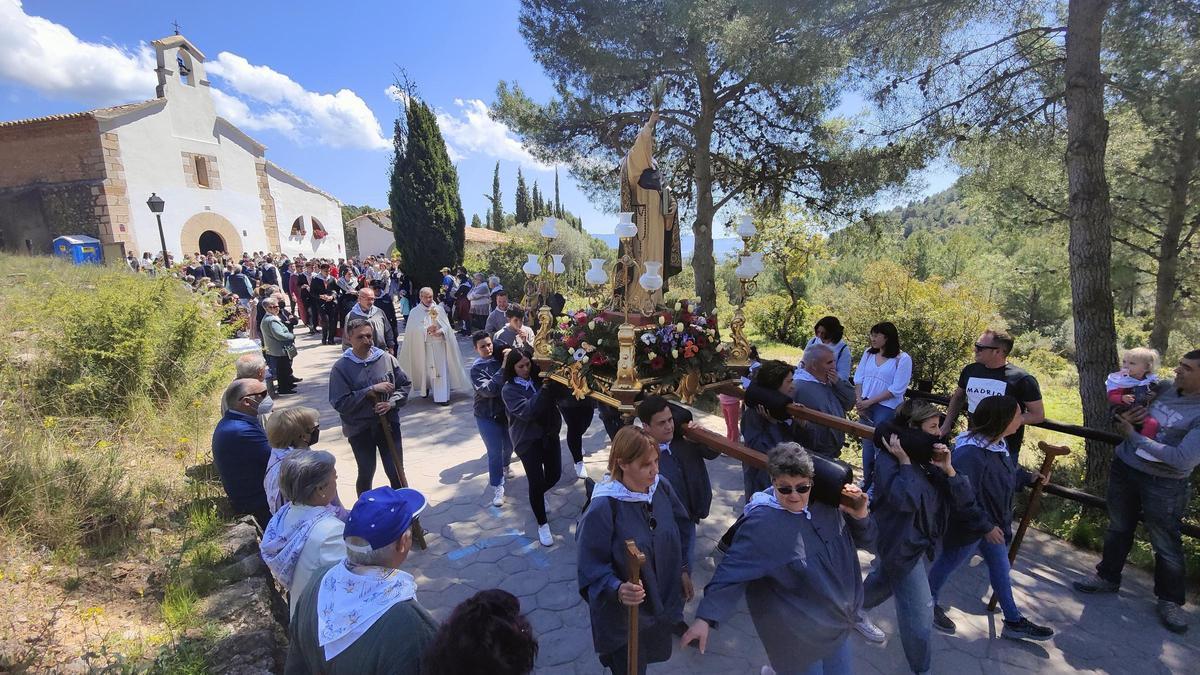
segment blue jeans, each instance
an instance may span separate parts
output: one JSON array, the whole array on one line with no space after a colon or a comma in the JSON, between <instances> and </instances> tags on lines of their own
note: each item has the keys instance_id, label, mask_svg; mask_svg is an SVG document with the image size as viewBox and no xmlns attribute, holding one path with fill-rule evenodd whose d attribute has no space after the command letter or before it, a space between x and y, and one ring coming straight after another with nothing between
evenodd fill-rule
<instances>
[{"instance_id":1,"label":"blue jeans","mask_svg":"<svg viewBox=\"0 0 1200 675\"><path fill-rule=\"evenodd\" d=\"M997 596L1006 621L1015 622L1022 619L1022 615L1016 606L1013 598L1008 557L1008 550L1006 544L992 544L981 538L978 542L958 547L945 546L930 569L928 580L929 589L936 604L940 589L952 573L978 551L983 558L988 568L991 587Z\"/></svg>"},{"instance_id":2,"label":"blue jeans","mask_svg":"<svg viewBox=\"0 0 1200 675\"><path fill-rule=\"evenodd\" d=\"M513 452L512 442L507 428L494 420L475 416L477 427L486 449L489 475L489 486L496 487L503 483L505 467L510 463Z\"/></svg>"},{"instance_id":3,"label":"blue jeans","mask_svg":"<svg viewBox=\"0 0 1200 675\"><path fill-rule=\"evenodd\" d=\"M853 658L849 638L843 638L842 642L831 655L820 661L813 663L803 670L797 671L792 671L785 667L781 668L771 665L779 673L795 672L801 675L851 675L853 671Z\"/></svg>"},{"instance_id":4,"label":"blue jeans","mask_svg":"<svg viewBox=\"0 0 1200 675\"><path fill-rule=\"evenodd\" d=\"M1185 566L1181 535L1182 517L1189 498L1189 480L1157 477L1132 468L1118 458L1114 458L1111 465L1107 494L1107 506L1110 522L1105 534L1102 559L1096 570L1101 578L1120 585L1122 570L1133 544L1135 530L1140 516L1143 520L1155 555L1154 590L1156 597L1183 605L1185 601Z\"/></svg>"},{"instance_id":5,"label":"blue jeans","mask_svg":"<svg viewBox=\"0 0 1200 675\"><path fill-rule=\"evenodd\" d=\"M931 641L933 614L933 601L924 557L918 559L911 570L902 578L892 583L886 580L878 567L870 573L864 583L864 610L880 605L890 595L894 595L898 628L905 655L911 670L915 673L925 673L931 669Z\"/></svg>"},{"instance_id":6,"label":"blue jeans","mask_svg":"<svg viewBox=\"0 0 1200 675\"><path fill-rule=\"evenodd\" d=\"M872 439L864 438L862 442L863 460L863 483L862 487L864 491L869 491L873 483L873 473L876 454L879 450L874 444ZM895 408L888 407L882 403L877 403L869 408L861 415L862 421L874 427L878 427L893 419L896 413Z\"/></svg>"}]
</instances>

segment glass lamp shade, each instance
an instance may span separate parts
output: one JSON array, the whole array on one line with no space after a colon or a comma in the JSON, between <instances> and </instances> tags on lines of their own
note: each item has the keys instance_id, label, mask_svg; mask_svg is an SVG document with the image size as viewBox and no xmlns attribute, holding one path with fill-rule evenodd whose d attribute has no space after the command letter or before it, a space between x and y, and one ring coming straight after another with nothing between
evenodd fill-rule
<instances>
[{"instance_id":1,"label":"glass lamp shade","mask_svg":"<svg viewBox=\"0 0 1200 675\"><path fill-rule=\"evenodd\" d=\"M541 270L537 254L527 254L527 262L521 267L524 273L530 276L537 276L541 274Z\"/></svg>"},{"instance_id":2,"label":"glass lamp shade","mask_svg":"<svg viewBox=\"0 0 1200 675\"><path fill-rule=\"evenodd\" d=\"M748 280L754 277L755 273L752 267L753 264L751 256L740 256L738 265L735 269L735 276L740 280Z\"/></svg>"},{"instance_id":3,"label":"glass lamp shade","mask_svg":"<svg viewBox=\"0 0 1200 675\"><path fill-rule=\"evenodd\" d=\"M540 231L540 234L547 239L556 239L558 235L556 224L556 219L553 217L547 217L544 222Z\"/></svg>"},{"instance_id":4,"label":"glass lamp shade","mask_svg":"<svg viewBox=\"0 0 1200 675\"><path fill-rule=\"evenodd\" d=\"M642 288L651 293L655 292L662 288L664 281L661 275L662 262L648 261L644 263L646 270L639 278L638 281Z\"/></svg>"},{"instance_id":5,"label":"glass lamp shade","mask_svg":"<svg viewBox=\"0 0 1200 675\"><path fill-rule=\"evenodd\" d=\"M554 274L563 274L565 271L565 266L563 262L563 254L552 254L552 270Z\"/></svg>"},{"instance_id":6,"label":"glass lamp shade","mask_svg":"<svg viewBox=\"0 0 1200 675\"><path fill-rule=\"evenodd\" d=\"M763 254L762 252L750 253L751 271L756 275L762 273L764 269Z\"/></svg>"},{"instance_id":7,"label":"glass lamp shade","mask_svg":"<svg viewBox=\"0 0 1200 675\"><path fill-rule=\"evenodd\" d=\"M615 234L622 239L635 237L638 232L636 224L632 222L634 212L621 212L619 215L620 219L618 224L615 229Z\"/></svg>"},{"instance_id":8,"label":"glass lamp shade","mask_svg":"<svg viewBox=\"0 0 1200 675\"><path fill-rule=\"evenodd\" d=\"M585 275L585 281L591 285L598 286L607 283L608 279L608 275L603 266L606 259L594 258L590 260L590 267Z\"/></svg>"},{"instance_id":9,"label":"glass lamp shade","mask_svg":"<svg viewBox=\"0 0 1200 675\"><path fill-rule=\"evenodd\" d=\"M743 215L741 221L736 230L739 237L747 239L753 237L756 233L756 228L750 215Z\"/></svg>"}]
</instances>

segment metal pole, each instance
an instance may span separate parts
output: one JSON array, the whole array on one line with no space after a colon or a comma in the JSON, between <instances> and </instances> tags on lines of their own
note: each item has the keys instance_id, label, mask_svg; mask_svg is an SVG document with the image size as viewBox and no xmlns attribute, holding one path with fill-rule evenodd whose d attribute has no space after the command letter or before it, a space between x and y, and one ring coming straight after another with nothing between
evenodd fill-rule
<instances>
[{"instance_id":1,"label":"metal pole","mask_svg":"<svg viewBox=\"0 0 1200 675\"><path fill-rule=\"evenodd\" d=\"M160 213L156 213L158 229L163 257L164 268L169 268L169 260L167 248L165 241L165 235L164 235Z\"/></svg>"}]
</instances>

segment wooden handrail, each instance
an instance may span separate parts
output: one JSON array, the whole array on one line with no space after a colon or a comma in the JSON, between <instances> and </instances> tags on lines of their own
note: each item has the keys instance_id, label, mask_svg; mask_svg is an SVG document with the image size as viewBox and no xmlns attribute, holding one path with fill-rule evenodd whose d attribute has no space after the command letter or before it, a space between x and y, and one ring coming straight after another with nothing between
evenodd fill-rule
<instances>
[{"instance_id":1,"label":"wooden handrail","mask_svg":"<svg viewBox=\"0 0 1200 675\"><path fill-rule=\"evenodd\" d=\"M1105 430L1101 430L1047 419L1042 422L1031 425L1060 433L1107 443L1115 446L1123 442L1124 438L1118 434ZM944 406L949 406L949 396L909 389L906 393L907 398L924 400Z\"/></svg>"},{"instance_id":2,"label":"wooden handrail","mask_svg":"<svg viewBox=\"0 0 1200 675\"><path fill-rule=\"evenodd\" d=\"M788 413L795 419L811 422L862 438L871 439L874 435L874 427L852 421L840 416L832 415L818 411L796 403L792 403L787 406ZM735 397L743 400L746 392L735 382L726 382L712 388L713 391Z\"/></svg>"}]
</instances>

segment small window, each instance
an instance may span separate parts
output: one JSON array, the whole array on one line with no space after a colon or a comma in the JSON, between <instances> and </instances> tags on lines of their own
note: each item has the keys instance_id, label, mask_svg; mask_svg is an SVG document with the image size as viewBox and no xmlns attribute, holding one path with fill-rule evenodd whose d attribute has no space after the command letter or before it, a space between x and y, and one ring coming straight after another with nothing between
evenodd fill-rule
<instances>
[{"instance_id":1,"label":"small window","mask_svg":"<svg viewBox=\"0 0 1200 675\"><path fill-rule=\"evenodd\" d=\"M210 182L206 158L201 156L193 156L197 182L200 187L206 188L210 187Z\"/></svg>"},{"instance_id":2,"label":"small window","mask_svg":"<svg viewBox=\"0 0 1200 675\"><path fill-rule=\"evenodd\" d=\"M313 237L318 240L325 238L327 236L327 232L318 219L314 217L309 217L312 223L313 233Z\"/></svg>"},{"instance_id":3,"label":"small window","mask_svg":"<svg viewBox=\"0 0 1200 675\"><path fill-rule=\"evenodd\" d=\"M303 237L306 233L303 220L303 215L295 219L291 227L290 236L295 237Z\"/></svg>"}]
</instances>

